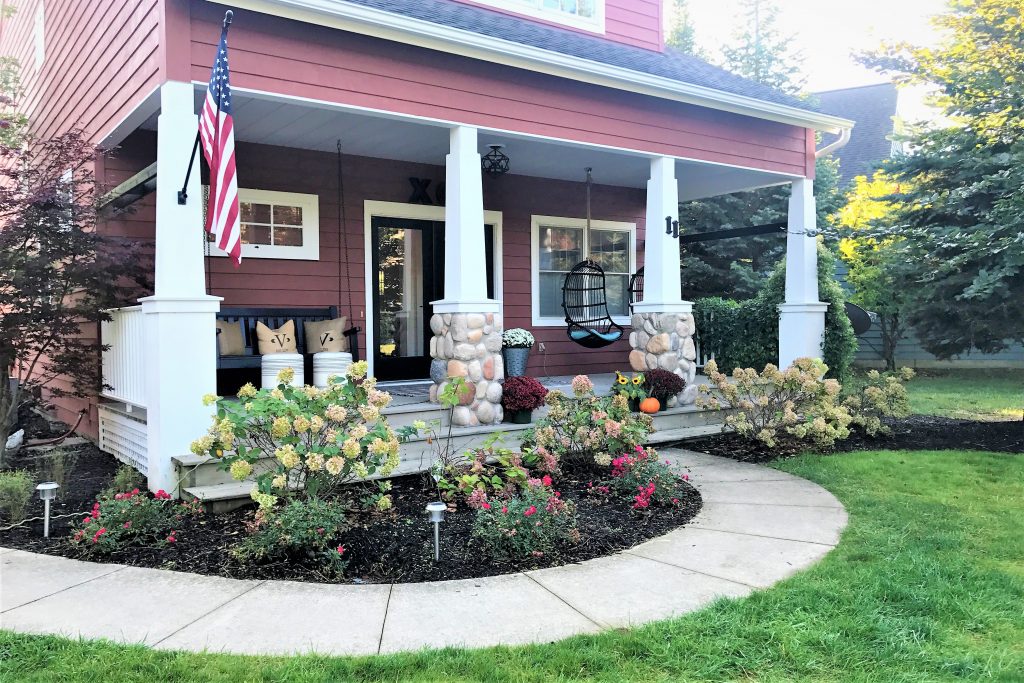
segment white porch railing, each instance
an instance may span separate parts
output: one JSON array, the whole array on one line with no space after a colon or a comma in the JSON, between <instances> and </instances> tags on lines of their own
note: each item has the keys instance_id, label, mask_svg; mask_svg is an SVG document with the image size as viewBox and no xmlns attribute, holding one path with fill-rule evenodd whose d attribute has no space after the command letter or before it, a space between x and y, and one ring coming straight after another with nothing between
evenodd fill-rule
<instances>
[{"instance_id":1,"label":"white porch railing","mask_svg":"<svg viewBox=\"0 0 1024 683\"><path fill-rule=\"evenodd\" d=\"M109 310L112 320L101 323L101 342L108 347L102 354L102 371L104 385L109 386L100 393L103 397L123 402L131 406L146 408L144 325L144 320L141 305Z\"/></svg>"}]
</instances>

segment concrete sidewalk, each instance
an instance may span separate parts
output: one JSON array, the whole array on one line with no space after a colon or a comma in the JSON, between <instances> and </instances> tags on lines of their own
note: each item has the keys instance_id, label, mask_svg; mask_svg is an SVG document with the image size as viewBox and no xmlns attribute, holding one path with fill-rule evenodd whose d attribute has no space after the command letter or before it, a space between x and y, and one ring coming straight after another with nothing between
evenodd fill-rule
<instances>
[{"instance_id":1,"label":"concrete sidewalk","mask_svg":"<svg viewBox=\"0 0 1024 683\"><path fill-rule=\"evenodd\" d=\"M665 450L661 455L690 470L690 480L702 493L705 507L689 525L614 555L577 564L495 577L416 584L331 585L278 581L246 581L168 571L85 562L0 548L0 627L16 631L139 643L163 649L261 654L370 654L455 646L473 647L553 641L570 636L664 619L698 609L719 597L740 597L770 585L818 561L837 544L848 517L837 499L814 483L767 468L682 450Z\"/></svg>"}]
</instances>

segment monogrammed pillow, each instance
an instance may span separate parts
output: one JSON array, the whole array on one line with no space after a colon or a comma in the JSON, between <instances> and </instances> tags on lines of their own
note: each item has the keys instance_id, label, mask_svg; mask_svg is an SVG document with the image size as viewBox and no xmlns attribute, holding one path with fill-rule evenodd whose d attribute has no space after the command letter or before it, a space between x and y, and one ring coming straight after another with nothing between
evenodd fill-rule
<instances>
[{"instance_id":1,"label":"monogrammed pillow","mask_svg":"<svg viewBox=\"0 0 1024 683\"><path fill-rule=\"evenodd\" d=\"M344 333L347 317L341 317L332 320L308 322L304 322L306 352L311 354L323 352L343 352L348 350L348 343Z\"/></svg>"},{"instance_id":2,"label":"monogrammed pillow","mask_svg":"<svg viewBox=\"0 0 1024 683\"><path fill-rule=\"evenodd\" d=\"M242 355L245 353L245 346L242 332L241 325L238 321L232 322L217 319L216 323L218 347L219 354L223 356Z\"/></svg>"},{"instance_id":3,"label":"monogrammed pillow","mask_svg":"<svg viewBox=\"0 0 1024 683\"><path fill-rule=\"evenodd\" d=\"M261 355L266 355L276 353L297 353L294 321L290 320L277 329L272 329L257 320L256 329L258 341L258 348Z\"/></svg>"}]
</instances>

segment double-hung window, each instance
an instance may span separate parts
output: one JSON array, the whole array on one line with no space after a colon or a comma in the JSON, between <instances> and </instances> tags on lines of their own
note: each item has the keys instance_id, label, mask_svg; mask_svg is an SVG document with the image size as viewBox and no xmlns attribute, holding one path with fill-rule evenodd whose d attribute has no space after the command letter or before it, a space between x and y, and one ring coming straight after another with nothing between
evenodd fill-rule
<instances>
[{"instance_id":1,"label":"double-hung window","mask_svg":"<svg viewBox=\"0 0 1024 683\"><path fill-rule=\"evenodd\" d=\"M532 219L532 320L534 326L555 326L564 324L564 312L562 308L562 287L569 271L578 263L589 258L602 267L606 276L606 295L610 314L619 323L628 323L628 284L631 273L635 270L636 238L636 226L632 223L592 220L590 230L586 229L586 219L534 215Z\"/></svg>"}]
</instances>

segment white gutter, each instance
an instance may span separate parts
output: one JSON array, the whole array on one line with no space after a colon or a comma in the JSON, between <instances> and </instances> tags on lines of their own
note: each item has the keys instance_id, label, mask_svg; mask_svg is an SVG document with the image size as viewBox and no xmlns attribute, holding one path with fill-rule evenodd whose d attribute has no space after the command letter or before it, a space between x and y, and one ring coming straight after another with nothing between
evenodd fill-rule
<instances>
[{"instance_id":1,"label":"white gutter","mask_svg":"<svg viewBox=\"0 0 1024 683\"><path fill-rule=\"evenodd\" d=\"M319 25L440 51L632 92L837 134L853 126L853 120L809 111L792 106L774 103L576 57L372 8L336 0L234 0L233 7Z\"/></svg>"},{"instance_id":2,"label":"white gutter","mask_svg":"<svg viewBox=\"0 0 1024 683\"><path fill-rule=\"evenodd\" d=\"M845 128L840 131L840 137L836 140L815 152L815 158L821 158L845 146L850 141L852 130L849 128Z\"/></svg>"}]
</instances>

